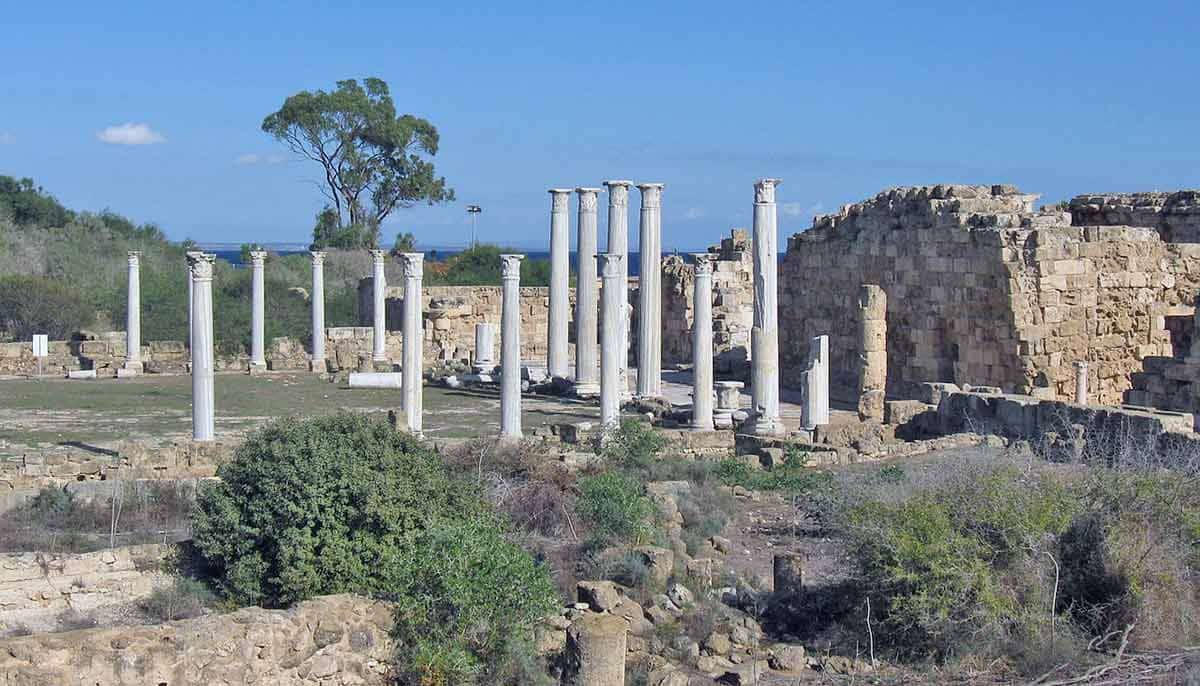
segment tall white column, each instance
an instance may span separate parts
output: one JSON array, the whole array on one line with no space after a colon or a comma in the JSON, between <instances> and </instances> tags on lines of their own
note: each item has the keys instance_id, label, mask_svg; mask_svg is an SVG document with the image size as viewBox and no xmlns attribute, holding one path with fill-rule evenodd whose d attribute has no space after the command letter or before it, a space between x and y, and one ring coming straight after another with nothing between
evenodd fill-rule
<instances>
[{"instance_id":1,"label":"tall white column","mask_svg":"<svg viewBox=\"0 0 1200 686\"><path fill-rule=\"evenodd\" d=\"M423 253L413 252L402 254L404 273L403 339L403 362L401 378L404 414L408 431L415 434L422 433L423 394L423 308L422 291L423 269Z\"/></svg>"},{"instance_id":2,"label":"tall white column","mask_svg":"<svg viewBox=\"0 0 1200 686\"><path fill-rule=\"evenodd\" d=\"M192 405L193 441L212 441L215 435L214 422L213 330L212 293L213 263L216 255L200 253L189 255L189 265L193 287L192 376Z\"/></svg>"},{"instance_id":3,"label":"tall white column","mask_svg":"<svg viewBox=\"0 0 1200 686\"><path fill-rule=\"evenodd\" d=\"M780 179L765 178L756 182L753 224L753 261L754 303L752 337L752 425L754 433L760 435L776 435L782 433L783 428L780 421L779 382L777 269L776 247L777 243L777 214L775 191Z\"/></svg>"},{"instance_id":4,"label":"tall white column","mask_svg":"<svg viewBox=\"0 0 1200 686\"><path fill-rule=\"evenodd\" d=\"M602 430L609 430L617 427L619 423L621 401L624 394L619 358L623 349L620 338L623 332L623 312L621 296L627 290L620 287L625 274L621 266L626 257L622 254L602 253L596 256L603 283L602 288L600 396Z\"/></svg>"},{"instance_id":5,"label":"tall white column","mask_svg":"<svg viewBox=\"0 0 1200 686\"><path fill-rule=\"evenodd\" d=\"M810 343L807 368L804 373L802 415L803 428L810 429L829 423L829 347L828 336L823 335L811 338Z\"/></svg>"},{"instance_id":6,"label":"tall white column","mask_svg":"<svg viewBox=\"0 0 1200 686\"><path fill-rule=\"evenodd\" d=\"M713 400L714 396L713 381L712 282L713 266L709 253L695 254L694 303L694 313L692 333L693 363L693 413L691 427L697 430L713 430Z\"/></svg>"},{"instance_id":7,"label":"tall white column","mask_svg":"<svg viewBox=\"0 0 1200 686\"><path fill-rule=\"evenodd\" d=\"M1088 378L1089 366L1087 361L1076 361L1074 365L1076 376L1075 398L1074 399L1075 404L1084 405L1088 404Z\"/></svg>"},{"instance_id":8,"label":"tall white column","mask_svg":"<svg viewBox=\"0 0 1200 686\"><path fill-rule=\"evenodd\" d=\"M598 200L599 188L580 187L575 189L578 197L577 238L578 262L575 317L576 337L575 391L579 395L594 395L599 393L599 364L598 327L599 294L597 288L597 269L595 256L597 252Z\"/></svg>"},{"instance_id":9,"label":"tall white column","mask_svg":"<svg viewBox=\"0 0 1200 686\"><path fill-rule=\"evenodd\" d=\"M620 345L619 366L621 378L621 399L629 397L628 379L629 323L631 312L629 298L628 219L628 196L632 182L624 180L611 180L603 183L609 191L607 249L608 255L621 255L620 267L623 278L618 286L622 295L621 299L620 332L618 339Z\"/></svg>"},{"instance_id":10,"label":"tall white column","mask_svg":"<svg viewBox=\"0 0 1200 686\"><path fill-rule=\"evenodd\" d=\"M520 309L520 265L525 256L520 254L502 254L502 311L501 334L501 439L518 439L522 437L521 416L521 354L520 331L521 320Z\"/></svg>"},{"instance_id":11,"label":"tall white column","mask_svg":"<svg viewBox=\"0 0 1200 686\"><path fill-rule=\"evenodd\" d=\"M644 183L637 186L641 193L639 250L640 255L639 300L639 335L637 393L640 397L658 397L662 396L661 379L661 349L662 343L661 296L661 199L664 183Z\"/></svg>"},{"instance_id":12,"label":"tall white column","mask_svg":"<svg viewBox=\"0 0 1200 686\"><path fill-rule=\"evenodd\" d=\"M373 262L373 349L372 360L378 362L387 361L386 350L386 296L385 251L381 250L371 250Z\"/></svg>"},{"instance_id":13,"label":"tall white column","mask_svg":"<svg viewBox=\"0 0 1200 686\"><path fill-rule=\"evenodd\" d=\"M310 254L312 259L311 268L312 273L311 304L311 348L312 352L310 368L313 372L324 373L327 369L325 346L326 338L324 309L325 307L323 269L323 265L326 253L313 250Z\"/></svg>"},{"instance_id":14,"label":"tall white column","mask_svg":"<svg viewBox=\"0 0 1200 686\"><path fill-rule=\"evenodd\" d=\"M265 348L265 304L264 281L264 266L267 253L263 251L253 251L249 253L251 261L252 275L252 289L251 352L249 366L251 372L265 370L266 364L264 352Z\"/></svg>"},{"instance_id":15,"label":"tall white column","mask_svg":"<svg viewBox=\"0 0 1200 686\"><path fill-rule=\"evenodd\" d=\"M127 315L126 336L126 358L124 369L134 374L143 371L143 363L141 359L140 317L140 251L128 251Z\"/></svg>"},{"instance_id":16,"label":"tall white column","mask_svg":"<svg viewBox=\"0 0 1200 686\"><path fill-rule=\"evenodd\" d=\"M193 285L192 270L190 265L192 261L199 258L203 253L199 251L186 251L186 262L187 266L186 271L187 286L188 336L187 342L188 356L189 364L191 359L193 320Z\"/></svg>"},{"instance_id":17,"label":"tall white column","mask_svg":"<svg viewBox=\"0 0 1200 686\"><path fill-rule=\"evenodd\" d=\"M549 313L547 367L550 377L567 378L569 373L569 273L570 269L569 250L569 207L570 189L550 189L551 198L550 247L551 268L549 294Z\"/></svg>"}]
</instances>

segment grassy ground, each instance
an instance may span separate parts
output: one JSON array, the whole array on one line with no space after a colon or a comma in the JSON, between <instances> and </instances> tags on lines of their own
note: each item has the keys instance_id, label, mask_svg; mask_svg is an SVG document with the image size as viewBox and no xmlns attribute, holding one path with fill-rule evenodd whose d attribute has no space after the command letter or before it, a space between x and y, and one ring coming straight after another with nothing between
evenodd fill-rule
<instances>
[{"instance_id":1,"label":"grassy ground","mask_svg":"<svg viewBox=\"0 0 1200 686\"><path fill-rule=\"evenodd\" d=\"M147 375L134 379L85 381L9 379L0 381L0 440L23 444L114 441L132 437L182 437L191 434L191 377ZM383 412L400 409L399 389L349 389L308 374L275 374L252 377L244 374L219 374L215 382L216 425L218 433L237 433L281 416L330 414L342 410ZM436 438L459 438L499 433L499 397L493 393L426 387L424 394L424 425L427 435ZM598 408L551 399L524 398L524 427L596 419Z\"/></svg>"}]
</instances>

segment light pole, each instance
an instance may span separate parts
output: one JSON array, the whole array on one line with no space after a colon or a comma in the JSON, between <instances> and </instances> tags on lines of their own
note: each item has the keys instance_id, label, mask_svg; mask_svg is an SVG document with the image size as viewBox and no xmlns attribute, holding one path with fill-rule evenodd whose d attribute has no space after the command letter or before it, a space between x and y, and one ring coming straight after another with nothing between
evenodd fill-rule
<instances>
[{"instance_id":1,"label":"light pole","mask_svg":"<svg viewBox=\"0 0 1200 686\"><path fill-rule=\"evenodd\" d=\"M471 215L472 227L471 243L469 247L473 248L477 245L476 228L477 217L482 211L481 205L467 205L467 212Z\"/></svg>"}]
</instances>

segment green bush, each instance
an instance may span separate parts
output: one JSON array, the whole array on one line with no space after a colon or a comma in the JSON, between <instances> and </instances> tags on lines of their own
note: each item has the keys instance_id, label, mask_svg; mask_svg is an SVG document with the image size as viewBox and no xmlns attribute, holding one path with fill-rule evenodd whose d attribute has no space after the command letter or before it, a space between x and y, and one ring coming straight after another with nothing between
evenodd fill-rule
<instances>
[{"instance_id":1,"label":"green bush","mask_svg":"<svg viewBox=\"0 0 1200 686\"><path fill-rule=\"evenodd\" d=\"M607 472L584 478L579 481L580 494L577 503L577 511L590 528L590 536L592 547L604 547L618 543L630 543L636 545L648 543L653 535L652 521L655 510L653 503L644 494L643 484L633 479L615 472Z\"/></svg>"},{"instance_id":2,"label":"green bush","mask_svg":"<svg viewBox=\"0 0 1200 686\"><path fill-rule=\"evenodd\" d=\"M610 464L631 471L647 472L652 468L652 464L669 443L665 436L643 421L628 419L621 422L618 428L604 437L600 452L601 457Z\"/></svg>"},{"instance_id":3,"label":"green bush","mask_svg":"<svg viewBox=\"0 0 1200 686\"><path fill-rule=\"evenodd\" d=\"M478 244L448 258L445 262L430 261L426 266L425 281L426 285L499 285L501 280L501 254L523 252L488 244ZM548 260L536 260L526 259L521 262L521 286L549 286L550 264Z\"/></svg>"},{"instance_id":4,"label":"green bush","mask_svg":"<svg viewBox=\"0 0 1200 686\"><path fill-rule=\"evenodd\" d=\"M183 577L175 577L172 583L156 587L140 604L143 611L161 621L172 621L197 617L204 613L204 609L212 605L217 598L201 581Z\"/></svg>"},{"instance_id":5,"label":"green bush","mask_svg":"<svg viewBox=\"0 0 1200 686\"><path fill-rule=\"evenodd\" d=\"M217 470L221 481L203 491L194 525L196 547L210 565L220 592L237 602L280 606L317 595L350 592L386 598L397 604L396 632L402 639L402 667L415 670L431 683L472 683L472 679L491 680L508 668L514 645L528 636L533 622L557 604L546 570L506 540L504 527L467 485L451 481L434 451L411 436L362 416L345 414L307 420L281 419L249 435L233 458Z\"/></svg>"},{"instance_id":6,"label":"green bush","mask_svg":"<svg viewBox=\"0 0 1200 686\"><path fill-rule=\"evenodd\" d=\"M809 493L828 486L832 480L828 472L808 468L802 460L790 460L769 469L756 469L737 459L727 458L718 463L716 471L717 476L726 486L740 486L749 490L764 491L778 491L793 494Z\"/></svg>"},{"instance_id":7,"label":"green bush","mask_svg":"<svg viewBox=\"0 0 1200 686\"><path fill-rule=\"evenodd\" d=\"M28 341L35 334L47 334L51 340L68 340L72 333L90 325L94 319L94 311L77 293L61 282L37 276L0 276L0 333L19 341Z\"/></svg>"}]
</instances>

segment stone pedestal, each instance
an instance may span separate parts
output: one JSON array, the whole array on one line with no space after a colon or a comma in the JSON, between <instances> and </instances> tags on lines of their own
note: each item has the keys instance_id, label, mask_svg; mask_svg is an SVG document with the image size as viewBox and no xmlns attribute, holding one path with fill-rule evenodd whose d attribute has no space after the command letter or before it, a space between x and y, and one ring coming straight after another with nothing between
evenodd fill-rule
<instances>
[{"instance_id":1,"label":"stone pedestal","mask_svg":"<svg viewBox=\"0 0 1200 686\"><path fill-rule=\"evenodd\" d=\"M810 343L807 368L804 373L802 387L802 427L810 430L818 426L829 424L829 337L823 335L811 338Z\"/></svg>"},{"instance_id":2,"label":"stone pedestal","mask_svg":"<svg viewBox=\"0 0 1200 686\"><path fill-rule=\"evenodd\" d=\"M490 380L490 376L494 370L496 365L494 354L494 334L495 328L493 324L485 322L476 324L474 330L474 351L473 370L476 375L488 375Z\"/></svg>"},{"instance_id":3,"label":"stone pedestal","mask_svg":"<svg viewBox=\"0 0 1200 686\"><path fill-rule=\"evenodd\" d=\"M501 391L500 395L501 413L501 439L518 439L522 437L521 405L520 286L520 264L525 255L504 253L501 257L502 265L502 311L501 334Z\"/></svg>"},{"instance_id":4,"label":"stone pedestal","mask_svg":"<svg viewBox=\"0 0 1200 686\"><path fill-rule=\"evenodd\" d=\"M621 399L630 398L628 383L629 338L631 309L629 302L628 267L628 199L631 182L623 180L611 180L603 183L609 192L607 250L608 255L620 255L621 280L619 284L621 309L619 316L620 333L617 340L620 346L619 363L619 372L621 376Z\"/></svg>"},{"instance_id":5,"label":"stone pedestal","mask_svg":"<svg viewBox=\"0 0 1200 686\"><path fill-rule=\"evenodd\" d=\"M579 259L577 278L575 319L576 337L575 394L583 396L593 396L599 393L599 362L598 325L599 296L597 288L597 269L595 256L597 252L597 207L599 188L580 187L575 189L578 198L577 237L577 252Z\"/></svg>"},{"instance_id":6,"label":"stone pedestal","mask_svg":"<svg viewBox=\"0 0 1200 686\"><path fill-rule=\"evenodd\" d=\"M694 316L692 330L693 370L693 409L691 427L696 430L710 430L714 429L713 408L714 391L713 386L712 284L713 267L710 254L705 253L695 255L694 280Z\"/></svg>"},{"instance_id":7,"label":"stone pedestal","mask_svg":"<svg viewBox=\"0 0 1200 686\"><path fill-rule=\"evenodd\" d=\"M311 351L310 370L314 372L323 373L327 371L325 344L326 337L324 311L325 303L323 281L323 263L327 253L318 251L311 251L311 257L312 285L310 302L311 306Z\"/></svg>"},{"instance_id":8,"label":"stone pedestal","mask_svg":"<svg viewBox=\"0 0 1200 686\"><path fill-rule=\"evenodd\" d=\"M569 374L569 227L568 208L571 189L550 189L551 198L550 247L551 271L549 289L549 309L547 341L547 369L551 377L567 378Z\"/></svg>"},{"instance_id":9,"label":"stone pedestal","mask_svg":"<svg viewBox=\"0 0 1200 686\"><path fill-rule=\"evenodd\" d=\"M624 618L611 614L589 613L584 614L573 621L567 632L567 667L566 682L578 686L625 686L625 664L629 624Z\"/></svg>"},{"instance_id":10,"label":"stone pedestal","mask_svg":"<svg viewBox=\"0 0 1200 686\"><path fill-rule=\"evenodd\" d=\"M202 253L194 256L189 255L189 260L193 286L192 377L192 405L193 441L211 441L215 438L214 417L213 331L212 292L213 264L216 255Z\"/></svg>"},{"instance_id":11,"label":"stone pedestal","mask_svg":"<svg viewBox=\"0 0 1200 686\"><path fill-rule=\"evenodd\" d=\"M887 296L879 285L861 285L858 302L859 312L859 371L858 375L859 389L858 414L862 420L882 421L884 417L884 405L887 374L886 325Z\"/></svg>"},{"instance_id":12,"label":"stone pedestal","mask_svg":"<svg viewBox=\"0 0 1200 686\"><path fill-rule=\"evenodd\" d=\"M1076 361L1074 366L1076 377L1075 392L1074 403L1080 405L1088 405L1088 382L1089 364L1085 361Z\"/></svg>"},{"instance_id":13,"label":"stone pedestal","mask_svg":"<svg viewBox=\"0 0 1200 686\"><path fill-rule=\"evenodd\" d=\"M422 305L423 253L411 252L402 254L404 274L402 400L406 428L410 433L422 434L423 396L423 310Z\"/></svg>"},{"instance_id":14,"label":"stone pedestal","mask_svg":"<svg viewBox=\"0 0 1200 686\"><path fill-rule=\"evenodd\" d=\"M386 362L386 283L385 260L386 252L382 250L370 250L373 262L373 342L372 359L376 362Z\"/></svg>"},{"instance_id":15,"label":"stone pedestal","mask_svg":"<svg viewBox=\"0 0 1200 686\"><path fill-rule=\"evenodd\" d=\"M126 360L124 364L124 369L127 373L136 374L144 370L141 355L140 322L140 251L128 251L127 315L126 334Z\"/></svg>"},{"instance_id":16,"label":"stone pedestal","mask_svg":"<svg viewBox=\"0 0 1200 686\"><path fill-rule=\"evenodd\" d=\"M621 404L623 392L619 358L623 348L619 337L623 334L623 313L621 297L625 291L621 287L621 282L624 277L622 266L625 256L619 254L603 253L596 256L602 279L601 356L600 391L601 421L602 430L607 431L614 429L619 425Z\"/></svg>"},{"instance_id":17,"label":"stone pedestal","mask_svg":"<svg viewBox=\"0 0 1200 686\"><path fill-rule=\"evenodd\" d=\"M251 251L249 255L251 262L252 276L251 311L251 347L249 365L250 373L266 370L265 352L265 311L264 270L267 253L263 251Z\"/></svg>"},{"instance_id":18,"label":"stone pedestal","mask_svg":"<svg viewBox=\"0 0 1200 686\"><path fill-rule=\"evenodd\" d=\"M714 414L714 424L716 428L731 428L734 421L734 414L739 411L741 394L745 383L736 381L719 381L715 383L717 405Z\"/></svg>"},{"instance_id":19,"label":"stone pedestal","mask_svg":"<svg viewBox=\"0 0 1200 686\"><path fill-rule=\"evenodd\" d=\"M753 266L754 306L751 338L752 372L752 423L750 430L757 435L777 435L783 432L780 416L778 329L777 256L777 213L775 190L780 180L767 178L756 181L753 223Z\"/></svg>"},{"instance_id":20,"label":"stone pedestal","mask_svg":"<svg viewBox=\"0 0 1200 686\"><path fill-rule=\"evenodd\" d=\"M637 383L637 396L645 398L662 397L661 378L662 326L661 261L661 199L664 183L644 183L637 186L641 193L641 204L639 228L640 275L639 280L639 337Z\"/></svg>"}]
</instances>

